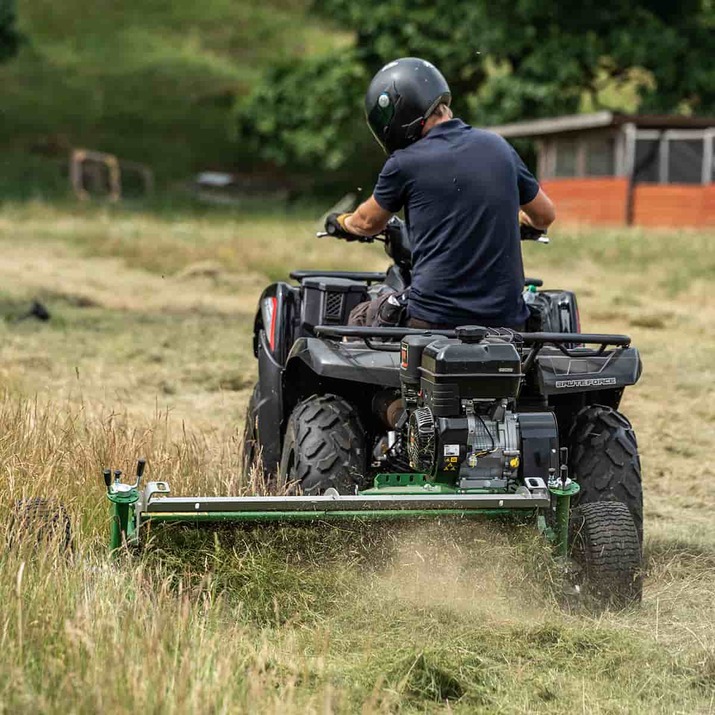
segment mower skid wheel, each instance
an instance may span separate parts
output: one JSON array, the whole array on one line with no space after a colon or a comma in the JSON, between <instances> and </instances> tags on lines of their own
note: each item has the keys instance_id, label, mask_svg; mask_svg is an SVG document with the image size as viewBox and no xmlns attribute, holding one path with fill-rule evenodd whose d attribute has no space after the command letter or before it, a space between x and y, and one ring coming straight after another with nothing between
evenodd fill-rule
<instances>
[{"instance_id":1,"label":"mower skid wheel","mask_svg":"<svg viewBox=\"0 0 715 715\"><path fill-rule=\"evenodd\" d=\"M631 515L626 505L617 502L585 503L572 511L570 521L570 546L571 556L576 566L575 582L584 596L598 605L623 608L642 600L642 557L640 541Z\"/></svg>"}]
</instances>

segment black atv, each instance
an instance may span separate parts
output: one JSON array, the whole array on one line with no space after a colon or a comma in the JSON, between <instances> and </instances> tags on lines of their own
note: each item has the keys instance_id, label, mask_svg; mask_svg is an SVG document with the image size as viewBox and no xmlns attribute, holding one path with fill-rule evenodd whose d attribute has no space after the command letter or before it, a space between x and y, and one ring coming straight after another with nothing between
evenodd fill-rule
<instances>
[{"instance_id":1,"label":"black atv","mask_svg":"<svg viewBox=\"0 0 715 715\"><path fill-rule=\"evenodd\" d=\"M492 500L493 511L533 506L541 530L573 555L581 570L583 585L624 603L639 599L643 512L640 462L635 434L627 418L618 411L624 388L639 381L641 358L626 335L581 334L576 298L570 291L541 290L541 280L526 278L525 292L531 315L524 333L471 326L445 331L347 326L351 309L387 290L402 293L410 284L411 250L403 222L394 218L381 236L357 239L363 242L382 241L393 263L386 272L306 270L291 272L295 285L278 281L262 293L254 327L254 352L259 362L259 377L248 407L244 445L247 468L257 465L286 489L306 495L349 495L438 493L482 495ZM522 239L549 241L532 231Z\"/></svg>"}]
</instances>

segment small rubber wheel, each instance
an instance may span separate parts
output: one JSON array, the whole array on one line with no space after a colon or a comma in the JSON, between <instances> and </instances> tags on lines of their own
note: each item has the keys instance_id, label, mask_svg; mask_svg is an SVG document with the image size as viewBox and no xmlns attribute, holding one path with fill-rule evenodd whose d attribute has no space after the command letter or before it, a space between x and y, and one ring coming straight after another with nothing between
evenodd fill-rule
<instances>
[{"instance_id":1,"label":"small rubber wheel","mask_svg":"<svg viewBox=\"0 0 715 715\"><path fill-rule=\"evenodd\" d=\"M242 459L244 475L249 475L256 466L258 462L260 453L260 446L258 441L257 424L257 407L259 400L259 385L255 384L247 407L244 425L243 440L243 448ZM263 467L260 463L258 466Z\"/></svg>"},{"instance_id":2,"label":"small rubber wheel","mask_svg":"<svg viewBox=\"0 0 715 715\"><path fill-rule=\"evenodd\" d=\"M61 553L71 551L72 543L71 520L65 507L57 501L40 497L33 498L18 500L14 506L9 533L8 544L9 548L30 542L41 545L56 544Z\"/></svg>"},{"instance_id":3,"label":"small rubber wheel","mask_svg":"<svg viewBox=\"0 0 715 715\"><path fill-rule=\"evenodd\" d=\"M574 506L607 501L613 501L625 504L631 513L641 544L643 537L643 497L641 477L641 466L635 432L625 416L610 407L595 405L581 410L577 415L569 436L571 473L580 486L580 492L574 499Z\"/></svg>"},{"instance_id":4,"label":"small rubber wheel","mask_svg":"<svg viewBox=\"0 0 715 715\"><path fill-rule=\"evenodd\" d=\"M364 479L366 470L366 440L357 411L350 403L341 397L333 395L311 397L297 405L289 418L283 446L280 473L286 486L294 485L306 495L322 494L328 489L334 489L340 494L353 494Z\"/></svg>"},{"instance_id":5,"label":"small rubber wheel","mask_svg":"<svg viewBox=\"0 0 715 715\"><path fill-rule=\"evenodd\" d=\"M575 584L583 596L603 606L621 608L642 601L642 564L641 545L633 519L626 505L618 502L586 503L573 509L571 513L569 526L570 552L576 568L573 576Z\"/></svg>"}]
</instances>

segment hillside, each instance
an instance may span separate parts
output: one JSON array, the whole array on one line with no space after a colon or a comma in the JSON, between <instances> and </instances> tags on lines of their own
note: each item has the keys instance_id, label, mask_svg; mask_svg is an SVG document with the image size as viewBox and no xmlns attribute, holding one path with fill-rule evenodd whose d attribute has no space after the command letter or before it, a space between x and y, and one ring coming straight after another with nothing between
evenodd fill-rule
<instances>
[{"instance_id":1,"label":"hillside","mask_svg":"<svg viewBox=\"0 0 715 715\"><path fill-rule=\"evenodd\" d=\"M96 2L27 0L19 6L19 28L29 39L16 59L0 66L0 191L16 177L22 177L24 184L41 181L36 172L49 171L37 155L64 157L69 146L86 146L152 165L162 179L182 179L195 168L240 163L242 152L231 133L234 101L250 87L268 61L314 52L325 44L325 34L315 20L305 16L306 0L268 0L259 4L243 0L207 0L199 4L185 0L100 0ZM35 156L21 155L30 150Z\"/></svg>"}]
</instances>

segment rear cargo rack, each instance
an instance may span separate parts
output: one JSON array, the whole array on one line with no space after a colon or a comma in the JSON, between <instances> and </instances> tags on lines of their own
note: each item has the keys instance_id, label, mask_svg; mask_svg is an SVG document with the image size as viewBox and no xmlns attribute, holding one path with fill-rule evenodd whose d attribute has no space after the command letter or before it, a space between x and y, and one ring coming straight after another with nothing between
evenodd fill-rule
<instances>
[{"instance_id":1,"label":"rear cargo rack","mask_svg":"<svg viewBox=\"0 0 715 715\"><path fill-rule=\"evenodd\" d=\"M600 355L609 347L629 347L631 343L630 336L619 334L535 332L523 332L508 330L484 328L487 337L499 338L513 342L517 345L530 348L524 362L523 368L528 370L541 348L547 345L552 345L569 357ZM431 335L453 338L457 338L457 330L431 330L397 327L330 326L320 325L312 330L317 337L342 339L347 338L362 340L371 348L380 350L399 351L399 343L389 342L399 340L408 335ZM591 350L573 345L598 345L599 349ZM375 344L374 340L383 340L383 344Z\"/></svg>"}]
</instances>

